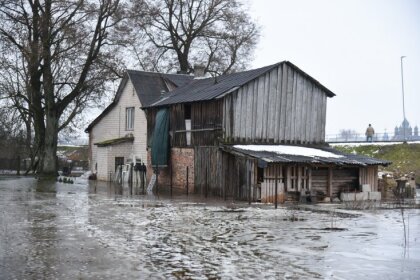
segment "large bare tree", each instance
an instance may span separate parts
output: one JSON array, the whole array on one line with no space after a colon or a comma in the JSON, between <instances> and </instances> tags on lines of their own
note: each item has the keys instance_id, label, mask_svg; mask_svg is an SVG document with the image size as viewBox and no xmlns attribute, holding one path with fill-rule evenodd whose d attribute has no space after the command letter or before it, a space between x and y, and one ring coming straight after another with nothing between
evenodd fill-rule
<instances>
[{"instance_id":1,"label":"large bare tree","mask_svg":"<svg viewBox=\"0 0 420 280\"><path fill-rule=\"evenodd\" d=\"M140 67L153 71L171 71L175 69L182 73L192 73L194 64L202 64L205 68L205 72L214 75L222 74L244 69L251 60L253 50L259 37L259 28L252 20L246 10L238 0L132 0L133 6L132 10L138 32L138 40L132 45L132 49L137 56Z\"/></svg>"},{"instance_id":2,"label":"large bare tree","mask_svg":"<svg viewBox=\"0 0 420 280\"><path fill-rule=\"evenodd\" d=\"M122 8L119 0L0 0L0 49L2 62L0 66L0 82L1 94L8 97L26 121L32 124L35 136L34 145L38 162L38 172L45 176L55 176L57 171L57 162L56 157L58 133L70 124L81 111L97 102L105 91L105 82L117 78L116 47L121 43L122 25Z\"/></svg>"}]
</instances>

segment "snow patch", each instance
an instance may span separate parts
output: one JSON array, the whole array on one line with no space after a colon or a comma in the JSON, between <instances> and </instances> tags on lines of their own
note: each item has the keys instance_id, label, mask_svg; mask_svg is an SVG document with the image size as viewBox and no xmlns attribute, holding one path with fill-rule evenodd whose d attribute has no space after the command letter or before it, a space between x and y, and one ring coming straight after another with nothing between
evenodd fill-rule
<instances>
[{"instance_id":1,"label":"snow patch","mask_svg":"<svg viewBox=\"0 0 420 280\"><path fill-rule=\"evenodd\" d=\"M310 157L315 157L336 158L340 158L344 157L344 156L325 151L319 149L303 147L296 146L280 145L235 145L232 147L239 149L253 151L260 151L273 152L278 154L289 155L294 155Z\"/></svg>"},{"instance_id":2,"label":"snow patch","mask_svg":"<svg viewBox=\"0 0 420 280\"><path fill-rule=\"evenodd\" d=\"M346 143L342 142L343 143L329 143L330 146L348 146L352 147L357 146L378 146L395 145L399 145L404 143L402 142L350 142ZM420 144L420 141L410 141L406 143L409 144Z\"/></svg>"}]
</instances>

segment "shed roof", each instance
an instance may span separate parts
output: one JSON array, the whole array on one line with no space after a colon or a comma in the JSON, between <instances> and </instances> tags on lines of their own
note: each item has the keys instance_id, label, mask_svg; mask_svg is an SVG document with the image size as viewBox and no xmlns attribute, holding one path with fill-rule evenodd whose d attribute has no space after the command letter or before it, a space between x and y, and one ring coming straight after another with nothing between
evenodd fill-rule
<instances>
[{"instance_id":1,"label":"shed roof","mask_svg":"<svg viewBox=\"0 0 420 280\"><path fill-rule=\"evenodd\" d=\"M292 68L310 80L319 87L326 92L327 96L331 97L335 96L335 94L289 61L285 61L275 64L252 70L223 75L213 78L195 79L186 85L187 86L180 87L172 91L162 98L149 106L143 106L144 108L151 107L158 107L180 103L187 103L214 99L228 93L232 92L241 86L255 79L269 71L281 65L286 65Z\"/></svg>"},{"instance_id":2,"label":"shed roof","mask_svg":"<svg viewBox=\"0 0 420 280\"><path fill-rule=\"evenodd\" d=\"M85 132L89 132L93 127L97 123L117 104L120 97L125 86L130 79L135 89L137 95L142 105L143 106L147 106L159 99L161 96L162 91L168 92L172 88L180 87L184 86L193 80L193 76L178 74L170 74L133 70L126 70L118 88L117 92L112 103L96 118L93 120L85 130Z\"/></svg>"},{"instance_id":3,"label":"shed roof","mask_svg":"<svg viewBox=\"0 0 420 280\"><path fill-rule=\"evenodd\" d=\"M279 163L301 163L327 165L345 165L364 166L381 165L386 166L392 163L388 161L355 154L347 154L336 150L330 147L311 147L307 146L273 145L236 145L234 146L222 146L223 150L235 154L239 154L252 157L258 159L260 159L266 162Z\"/></svg>"}]
</instances>

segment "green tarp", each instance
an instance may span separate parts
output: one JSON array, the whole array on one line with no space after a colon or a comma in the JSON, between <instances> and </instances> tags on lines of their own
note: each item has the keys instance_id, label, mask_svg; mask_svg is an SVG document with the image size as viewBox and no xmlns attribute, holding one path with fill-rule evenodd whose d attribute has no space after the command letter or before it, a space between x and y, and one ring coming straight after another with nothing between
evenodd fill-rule
<instances>
[{"instance_id":1,"label":"green tarp","mask_svg":"<svg viewBox=\"0 0 420 280\"><path fill-rule=\"evenodd\" d=\"M152 159L152 166L168 166L169 146L169 112L167 108L161 109L157 112L154 131L153 134L151 155Z\"/></svg>"}]
</instances>

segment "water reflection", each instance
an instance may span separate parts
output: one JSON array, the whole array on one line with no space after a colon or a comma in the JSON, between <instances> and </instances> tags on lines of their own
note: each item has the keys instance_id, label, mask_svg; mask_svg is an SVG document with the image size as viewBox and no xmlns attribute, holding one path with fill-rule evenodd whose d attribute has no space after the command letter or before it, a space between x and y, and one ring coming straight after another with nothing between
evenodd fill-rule
<instances>
[{"instance_id":1,"label":"water reflection","mask_svg":"<svg viewBox=\"0 0 420 280\"><path fill-rule=\"evenodd\" d=\"M303 211L295 207L275 209L271 206L257 205L249 206L245 203L206 200L200 196L160 192L159 196L146 196L140 186L120 185L97 182L76 181L74 185L55 183L55 193L35 191L36 181L18 180L0 181L0 275L6 279L82 278L131 279L146 278L171 279L226 278L230 279L279 278L297 279L354 278L370 278L385 275L389 278L417 278L420 259L420 211L410 209L410 258L402 259L401 234L402 227L398 211L393 210L333 215L328 212ZM332 223L346 231L325 231Z\"/></svg>"}]
</instances>

